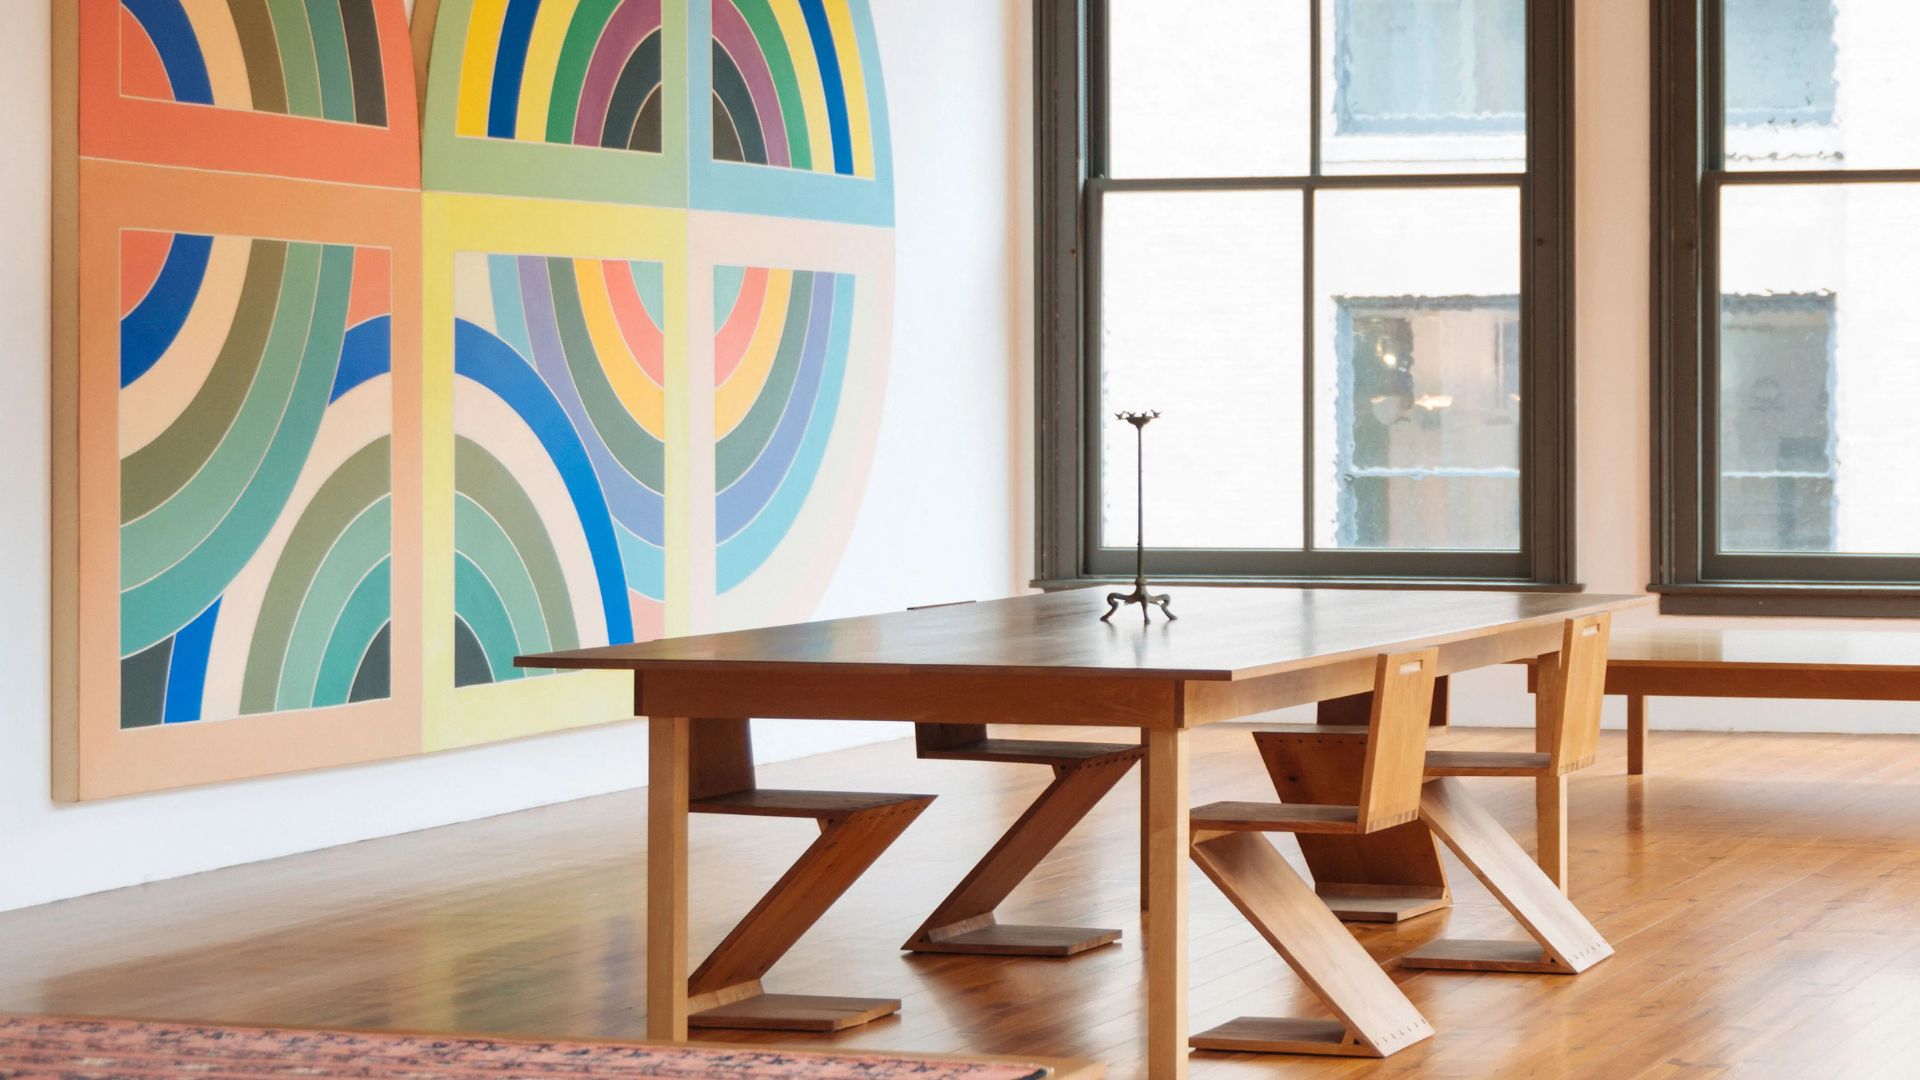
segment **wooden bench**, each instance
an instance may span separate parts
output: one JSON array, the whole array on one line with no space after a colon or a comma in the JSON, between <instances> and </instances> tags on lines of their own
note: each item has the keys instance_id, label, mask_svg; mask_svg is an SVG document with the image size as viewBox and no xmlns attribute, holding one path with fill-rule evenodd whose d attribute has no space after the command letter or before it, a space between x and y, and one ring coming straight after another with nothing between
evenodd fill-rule
<instances>
[{"instance_id":1,"label":"wooden bench","mask_svg":"<svg viewBox=\"0 0 1920 1080\"><path fill-rule=\"evenodd\" d=\"M1920 634L1867 631L1831 631L1679 629L1621 630L1613 633L1604 693L1628 698L1628 774L1645 773L1649 697L1920 701ZM1536 681L1530 671L1529 690Z\"/></svg>"}]
</instances>

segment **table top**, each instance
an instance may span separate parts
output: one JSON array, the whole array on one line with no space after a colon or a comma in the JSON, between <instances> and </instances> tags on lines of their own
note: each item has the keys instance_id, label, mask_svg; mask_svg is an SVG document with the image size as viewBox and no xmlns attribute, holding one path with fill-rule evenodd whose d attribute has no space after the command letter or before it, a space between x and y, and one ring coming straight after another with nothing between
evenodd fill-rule
<instances>
[{"instance_id":1,"label":"table top","mask_svg":"<svg viewBox=\"0 0 1920 1080\"><path fill-rule=\"evenodd\" d=\"M1610 642L1609 666L1716 667L1736 666L1775 669L1920 669L1920 633L1871 630L1837 631L1678 629L1615 630Z\"/></svg>"},{"instance_id":2,"label":"table top","mask_svg":"<svg viewBox=\"0 0 1920 1080\"><path fill-rule=\"evenodd\" d=\"M1177 621L1166 623L1156 609L1151 625L1142 626L1138 608L1126 608L1103 624L1106 588L1088 588L943 607L520 657L519 667L655 671L776 671L1077 676L1236 681L1381 653L1405 651L1488 636L1515 628L1651 604L1652 597L1529 592L1175 586L1170 589Z\"/></svg>"}]
</instances>

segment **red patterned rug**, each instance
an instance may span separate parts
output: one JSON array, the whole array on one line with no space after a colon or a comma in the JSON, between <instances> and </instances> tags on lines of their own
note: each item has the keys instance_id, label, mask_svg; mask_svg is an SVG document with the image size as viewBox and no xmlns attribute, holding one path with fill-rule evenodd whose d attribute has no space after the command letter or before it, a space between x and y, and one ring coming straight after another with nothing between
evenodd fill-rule
<instances>
[{"instance_id":1,"label":"red patterned rug","mask_svg":"<svg viewBox=\"0 0 1920 1080\"><path fill-rule=\"evenodd\" d=\"M1033 1065L939 1061L879 1054L846 1054L757 1049L650 1046L636 1043L527 1041L310 1030L241 1028L131 1021L0 1016L0 1078L7 1080L94 1080L100 1078L194 1077L198 1080L250 1080L254 1078L397 1078L401 1080L463 1080L467 1078L606 1076L751 1080L1038 1080L1050 1071Z\"/></svg>"}]
</instances>

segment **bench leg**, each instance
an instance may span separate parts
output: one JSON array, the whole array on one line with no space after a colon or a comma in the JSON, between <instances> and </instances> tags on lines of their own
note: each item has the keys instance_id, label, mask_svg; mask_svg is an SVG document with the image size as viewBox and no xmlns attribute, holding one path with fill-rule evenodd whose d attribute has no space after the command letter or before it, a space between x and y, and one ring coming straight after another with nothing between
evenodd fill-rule
<instances>
[{"instance_id":1,"label":"bench leg","mask_svg":"<svg viewBox=\"0 0 1920 1080\"><path fill-rule=\"evenodd\" d=\"M1647 701L1644 695L1629 695L1627 699L1627 771L1629 775L1643 775L1645 770L1645 757L1648 734Z\"/></svg>"},{"instance_id":2,"label":"bench leg","mask_svg":"<svg viewBox=\"0 0 1920 1080\"><path fill-rule=\"evenodd\" d=\"M1538 862L1545 875L1566 895L1568 888L1567 778L1562 775L1536 778L1536 795Z\"/></svg>"}]
</instances>

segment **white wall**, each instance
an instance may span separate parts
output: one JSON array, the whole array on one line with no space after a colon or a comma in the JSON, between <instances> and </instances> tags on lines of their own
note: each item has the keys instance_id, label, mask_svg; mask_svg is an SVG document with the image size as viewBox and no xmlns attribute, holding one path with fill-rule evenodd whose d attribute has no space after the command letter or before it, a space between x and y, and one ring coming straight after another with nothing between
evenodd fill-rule
<instances>
[{"instance_id":1,"label":"white wall","mask_svg":"<svg viewBox=\"0 0 1920 1080\"><path fill-rule=\"evenodd\" d=\"M69 0L15 0L18 8L0 60L0 220L12 259L0 262L0 503L10 510L0 535L0 856L0 910L368 838L460 821L637 786L645 774L645 729L631 724L396 762L75 806L56 806L49 794L49 391L50 9ZM1024 273L1024 136L1008 140L1009 122L1026 123L1026 0L959 4L874 0L894 132L898 197L898 288L893 355L876 468L845 559L821 608L835 616L936 600L1005 595L1015 589L1024 516L1010 497L1026 435L1010 354L1025 345ZM902 733L894 725L762 725L760 755L770 761Z\"/></svg>"}]
</instances>

